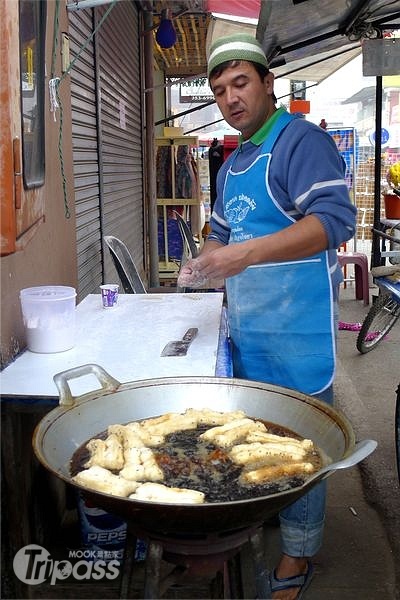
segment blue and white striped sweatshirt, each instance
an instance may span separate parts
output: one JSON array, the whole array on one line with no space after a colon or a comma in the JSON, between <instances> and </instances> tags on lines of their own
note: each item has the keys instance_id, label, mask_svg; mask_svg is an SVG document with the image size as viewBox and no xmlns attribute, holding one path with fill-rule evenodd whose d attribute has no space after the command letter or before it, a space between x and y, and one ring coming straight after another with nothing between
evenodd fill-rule
<instances>
[{"instance_id":1,"label":"blue and white striped sweatshirt","mask_svg":"<svg viewBox=\"0 0 400 600\"><path fill-rule=\"evenodd\" d=\"M335 142L326 131L312 123L303 119L295 119L282 131L273 148L268 177L271 193L287 213L296 220L310 214L317 216L323 225L328 238L329 260L332 282L334 291L343 278L341 270L337 262L337 247L354 236L356 225L356 208L351 202L344 177L345 171L345 164L337 149ZM208 239L227 245L229 240L230 230L223 213L223 188L227 171L232 164L231 156L222 165L217 176L217 196L210 222L211 229ZM241 143L240 148L232 167L233 172L241 172L254 162L267 135L270 128L270 120L248 140ZM272 117L274 120L283 109L279 109Z\"/></svg>"}]
</instances>

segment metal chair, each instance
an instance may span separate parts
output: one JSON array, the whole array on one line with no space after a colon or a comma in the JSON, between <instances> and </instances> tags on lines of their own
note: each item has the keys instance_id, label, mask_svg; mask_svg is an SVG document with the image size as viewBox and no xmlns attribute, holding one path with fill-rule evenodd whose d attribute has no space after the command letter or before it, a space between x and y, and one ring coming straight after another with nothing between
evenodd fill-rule
<instances>
[{"instance_id":1,"label":"metal chair","mask_svg":"<svg viewBox=\"0 0 400 600\"><path fill-rule=\"evenodd\" d=\"M116 269L125 293L147 293L146 289L137 269L129 250L123 242L114 236L102 236L109 249L114 265Z\"/></svg>"},{"instance_id":2,"label":"metal chair","mask_svg":"<svg viewBox=\"0 0 400 600\"><path fill-rule=\"evenodd\" d=\"M153 287L146 289L144 284L138 272L132 257L126 245L120 240L114 236L102 236L109 249L114 265L116 269L125 293L131 294L134 293L140 294L147 293L162 293L177 292L176 288L167 286Z\"/></svg>"}]
</instances>

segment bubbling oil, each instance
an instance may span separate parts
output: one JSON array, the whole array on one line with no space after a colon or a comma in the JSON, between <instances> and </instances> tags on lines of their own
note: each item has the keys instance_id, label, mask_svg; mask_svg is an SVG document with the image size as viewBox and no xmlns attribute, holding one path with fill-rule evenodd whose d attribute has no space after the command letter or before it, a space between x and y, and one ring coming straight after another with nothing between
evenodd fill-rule
<instances>
[{"instance_id":1,"label":"bubbling oil","mask_svg":"<svg viewBox=\"0 0 400 600\"><path fill-rule=\"evenodd\" d=\"M299 475L281 478L263 483L253 484L244 484L239 481L242 471L242 467L232 462L228 454L229 449L224 449L217 446L200 438L201 434L210 429L210 424L205 424L193 429L174 432L165 436L165 440L162 444L152 448L154 457L163 474L163 480L158 482L170 487L185 488L205 493L205 503L215 503L245 500L288 491L303 485L307 479L308 475ZM70 467L71 477L84 469L85 464L89 458L89 452L86 447L88 442L84 442L75 452L71 460ZM269 433L283 437L302 438L289 429L273 423L262 421L267 428ZM314 450L312 459L318 469L322 466L321 452ZM108 436L107 432L102 432L91 439L104 439Z\"/></svg>"}]
</instances>

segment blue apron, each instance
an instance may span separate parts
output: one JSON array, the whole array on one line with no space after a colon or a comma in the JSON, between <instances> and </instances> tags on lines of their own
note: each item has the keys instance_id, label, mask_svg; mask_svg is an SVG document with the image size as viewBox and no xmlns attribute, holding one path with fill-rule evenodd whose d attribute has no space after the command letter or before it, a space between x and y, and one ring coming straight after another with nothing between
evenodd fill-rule
<instances>
[{"instance_id":1,"label":"blue apron","mask_svg":"<svg viewBox=\"0 0 400 600\"><path fill-rule=\"evenodd\" d=\"M332 291L327 252L324 251L307 258L276 263L266 263L252 266L226 281L230 334L233 344L233 372L235 377L272 383L310 394L319 394L332 384L335 370L335 346ZM271 196L268 181L268 172L273 146L280 133L294 117L284 112L274 125L262 146L259 156L244 172L232 173L232 167L228 170L224 187L224 215L231 228L230 244L280 231L295 222Z\"/></svg>"}]
</instances>

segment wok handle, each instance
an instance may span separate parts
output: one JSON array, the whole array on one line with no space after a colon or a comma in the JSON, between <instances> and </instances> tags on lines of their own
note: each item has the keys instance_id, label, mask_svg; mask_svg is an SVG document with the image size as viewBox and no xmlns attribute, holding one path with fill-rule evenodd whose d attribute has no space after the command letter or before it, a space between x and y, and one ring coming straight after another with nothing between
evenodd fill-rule
<instances>
[{"instance_id":1,"label":"wok handle","mask_svg":"<svg viewBox=\"0 0 400 600\"><path fill-rule=\"evenodd\" d=\"M59 392L59 404L62 406L72 406L76 401L77 397L72 395L70 387L68 383L69 380L88 375L94 375L100 383L101 387L86 394L84 394L85 400L91 395L99 396L106 392L113 392L121 385L120 382L107 373L103 368L96 364L87 364L81 366L75 367L65 371L55 374L53 378Z\"/></svg>"},{"instance_id":2,"label":"wok handle","mask_svg":"<svg viewBox=\"0 0 400 600\"><path fill-rule=\"evenodd\" d=\"M354 466L360 462L368 456L374 451L377 446L377 442L374 440L364 440L355 445L355 448L352 454L341 460L327 465L318 472L318 476L324 475L332 471L340 469L348 468Z\"/></svg>"}]
</instances>

